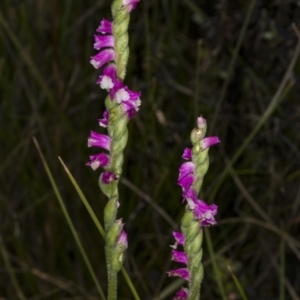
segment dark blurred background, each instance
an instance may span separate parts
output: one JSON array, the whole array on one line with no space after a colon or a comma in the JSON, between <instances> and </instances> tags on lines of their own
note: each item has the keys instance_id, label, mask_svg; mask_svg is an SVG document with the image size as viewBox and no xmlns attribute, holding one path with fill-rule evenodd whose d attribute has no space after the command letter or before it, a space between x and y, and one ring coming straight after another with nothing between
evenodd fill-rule
<instances>
[{"instance_id":1,"label":"dark blurred background","mask_svg":"<svg viewBox=\"0 0 300 300\"><path fill-rule=\"evenodd\" d=\"M142 0L132 14L129 28L131 53L125 82L134 90L142 90L142 108L129 124L130 135L126 152L123 177L120 185L121 203L119 214L126 224L129 242L125 267L142 299L171 299L184 281L167 277L166 271L177 267L171 260L172 229L178 229L184 211L177 179L183 149L189 145L189 135L200 113L208 120L209 134L218 135L222 142L210 150L210 168L204 180L202 198L219 206L218 225L204 230L204 257L205 277L202 287L202 299L244 299L235 278L250 300L300 299L300 248L299 233L300 211L300 130L299 37L300 0L214 0ZM106 291L106 276L103 240L58 160L59 155L69 168L101 222L106 199L100 192L97 181L100 171L94 172L84 165L93 151L86 146L90 129L104 133L96 121L102 115L106 93L94 83L100 73L89 64L89 57L96 53L93 49L93 35L102 17L110 19L110 1L0 0L0 234L0 299L99 299L99 295L70 230L32 139L36 137L48 163L62 197L102 288ZM120 273L119 299L133 299L130 289Z\"/></svg>"}]
</instances>

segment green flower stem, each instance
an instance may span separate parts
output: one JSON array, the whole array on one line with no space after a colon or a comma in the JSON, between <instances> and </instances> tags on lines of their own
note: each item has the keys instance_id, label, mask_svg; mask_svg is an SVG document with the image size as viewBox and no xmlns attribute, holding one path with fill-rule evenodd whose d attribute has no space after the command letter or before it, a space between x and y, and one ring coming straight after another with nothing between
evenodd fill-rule
<instances>
[{"instance_id":1,"label":"green flower stem","mask_svg":"<svg viewBox=\"0 0 300 300\"><path fill-rule=\"evenodd\" d=\"M110 156L111 162L110 166L106 170L112 172L120 177L122 173L122 167L124 159L124 149L127 143L128 136L127 123L127 116L123 114L121 106L117 104L108 97L106 98L106 106L109 112L109 116L108 133L111 138ZM104 219L106 235L107 237L116 222L119 195L118 188L119 179L107 185L99 183L103 192L109 199L104 211ZM108 299L113 300L117 299L117 273L119 270L112 269L112 253L116 246L116 239L113 245L106 245L105 249L106 255L108 279Z\"/></svg>"},{"instance_id":2,"label":"green flower stem","mask_svg":"<svg viewBox=\"0 0 300 300\"><path fill-rule=\"evenodd\" d=\"M183 233L185 237L185 241L184 250L187 255L188 259L188 269L190 273L189 292L189 300L198 300L200 297L200 289L203 277L202 254L202 242L203 236L201 226L198 220L195 221L193 211L188 208L187 207L182 220L181 227Z\"/></svg>"},{"instance_id":3,"label":"green flower stem","mask_svg":"<svg viewBox=\"0 0 300 300\"><path fill-rule=\"evenodd\" d=\"M108 300L113 300L117 299L117 272L110 272L108 280Z\"/></svg>"},{"instance_id":4,"label":"green flower stem","mask_svg":"<svg viewBox=\"0 0 300 300\"><path fill-rule=\"evenodd\" d=\"M117 68L117 74L119 78L123 80L126 74L126 67L128 62L129 54L128 39L129 41L128 34L128 27L130 19L130 15L127 7L123 8L122 0L115 0L112 5L112 14L114 19L113 22L113 33L115 40L115 53L116 57L115 60Z\"/></svg>"}]
</instances>

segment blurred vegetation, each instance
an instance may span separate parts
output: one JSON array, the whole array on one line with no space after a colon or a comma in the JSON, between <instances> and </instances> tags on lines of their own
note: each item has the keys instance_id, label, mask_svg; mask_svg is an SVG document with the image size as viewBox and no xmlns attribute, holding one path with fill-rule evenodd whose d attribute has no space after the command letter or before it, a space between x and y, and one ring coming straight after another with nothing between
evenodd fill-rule
<instances>
[{"instance_id":1,"label":"blurred vegetation","mask_svg":"<svg viewBox=\"0 0 300 300\"><path fill-rule=\"evenodd\" d=\"M202 298L235 300L247 298L256 300L287 299L300 300L300 225L300 121L299 82L300 68L297 29L300 18L300 5L298 0L214 0L142 0L130 18L130 57L126 82L133 90L141 90L143 103L140 111L130 123L130 133L122 182L119 216L123 218L130 238L125 267L142 299L171 299L177 289L184 284L181 280L167 277L166 271L176 265L170 260L171 231L179 225L183 212L180 189L176 184L182 151L189 143L189 135L197 116L201 114L207 119L210 133L219 136L222 143L210 150L211 165L204 182L203 199L219 205L218 225L205 231L204 259L205 277L202 287ZM102 288L106 291L106 273L102 238L59 161L59 155L68 167L101 222L106 199L101 193L97 183L99 171L95 172L84 166L93 150L86 147L89 130L101 131L96 121L103 113L105 93L95 83L99 73L89 63L89 57L94 54L92 37L102 17L110 18L110 1L1 0L0 5L0 160L0 299L99 299L99 293L70 230L32 139L36 137L44 154L77 232ZM120 299L134 299L124 278L120 273Z\"/></svg>"}]
</instances>

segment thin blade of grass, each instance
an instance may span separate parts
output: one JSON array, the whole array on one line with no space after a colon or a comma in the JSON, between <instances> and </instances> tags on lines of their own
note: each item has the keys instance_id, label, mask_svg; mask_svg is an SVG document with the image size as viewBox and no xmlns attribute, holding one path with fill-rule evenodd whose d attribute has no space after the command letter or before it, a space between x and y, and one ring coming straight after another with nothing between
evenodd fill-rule
<instances>
[{"instance_id":1,"label":"thin blade of grass","mask_svg":"<svg viewBox=\"0 0 300 300\"><path fill-rule=\"evenodd\" d=\"M174 281L169 285L154 299L152 300L163 300L167 298L170 295L180 288L185 282L183 279L178 279Z\"/></svg>"},{"instance_id":2,"label":"thin blade of grass","mask_svg":"<svg viewBox=\"0 0 300 300\"><path fill-rule=\"evenodd\" d=\"M21 300L26 300L18 281L11 266L10 261L5 248L1 232L0 230L0 249L3 259L4 263L12 282L16 291L16 293L17 297Z\"/></svg>"},{"instance_id":3,"label":"thin blade of grass","mask_svg":"<svg viewBox=\"0 0 300 300\"><path fill-rule=\"evenodd\" d=\"M81 200L85 206L92 219L103 238L105 239L105 232L102 226L92 208L88 202L82 191L77 183L75 179L63 161L59 156L58 158L64 169L66 173L77 192ZM136 300L140 300L140 298L126 270L122 267L121 271L133 295Z\"/></svg>"},{"instance_id":4,"label":"thin blade of grass","mask_svg":"<svg viewBox=\"0 0 300 300\"><path fill-rule=\"evenodd\" d=\"M245 293L243 288L238 279L235 275L231 267L229 266L226 267L228 268L230 275L231 275L238 290L240 295L243 300L248 300L248 299Z\"/></svg>"},{"instance_id":5,"label":"thin blade of grass","mask_svg":"<svg viewBox=\"0 0 300 300\"><path fill-rule=\"evenodd\" d=\"M217 265L214 251L211 239L210 234L208 229L206 229L204 233L204 237L205 236L209 254L213 268L213 269L219 290L220 294L221 294L222 300L226 300L227 299L225 293L224 287L222 281L220 271Z\"/></svg>"},{"instance_id":6,"label":"thin blade of grass","mask_svg":"<svg viewBox=\"0 0 300 300\"><path fill-rule=\"evenodd\" d=\"M279 289L280 291L279 300L285 300L285 240L282 236L281 238L280 243L280 265L279 284ZM283 223L281 227L283 228Z\"/></svg>"},{"instance_id":7,"label":"thin blade of grass","mask_svg":"<svg viewBox=\"0 0 300 300\"><path fill-rule=\"evenodd\" d=\"M62 210L65 218L69 226L77 245L77 246L81 253L91 276L102 299L106 300L106 298L100 285L90 262L84 249L76 230L71 219L57 186L52 174L43 154L37 141L33 136L33 141L41 159L46 172L53 189L56 196L58 200Z\"/></svg>"},{"instance_id":8,"label":"thin blade of grass","mask_svg":"<svg viewBox=\"0 0 300 300\"><path fill-rule=\"evenodd\" d=\"M82 201L91 217L100 233L103 238L105 238L105 232L102 226L93 210L83 193L76 181L67 167L61 158L62 157L58 157L58 158L64 169L66 173L74 187L78 194L81 200Z\"/></svg>"}]
</instances>

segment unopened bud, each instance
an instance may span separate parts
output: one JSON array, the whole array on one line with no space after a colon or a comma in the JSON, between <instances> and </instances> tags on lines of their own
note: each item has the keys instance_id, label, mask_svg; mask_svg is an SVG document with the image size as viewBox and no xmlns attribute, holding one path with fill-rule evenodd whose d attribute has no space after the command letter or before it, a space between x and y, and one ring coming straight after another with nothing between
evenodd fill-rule
<instances>
[{"instance_id":1,"label":"unopened bud","mask_svg":"<svg viewBox=\"0 0 300 300\"><path fill-rule=\"evenodd\" d=\"M108 202L106 206L105 207L104 214L104 218L105 228L109 228L112 224L116 218L117 212L118 206L119 208L119 203L117 197L115 197L108 201Z\"/></svg>"},{"instance_id":2,"label":"unopened bud","mask_svg":"<svg viewBox=\"0 0 300 300\"><path fill-rule=\"evenodd\" d=\"M122 219L118 219L120 220L115 221L111 226L108 231L107 235L106 236L106 245L109 247L114 247L121 232L123 228L124 224L122 223Z\"/></svg>"}]
</instances>

